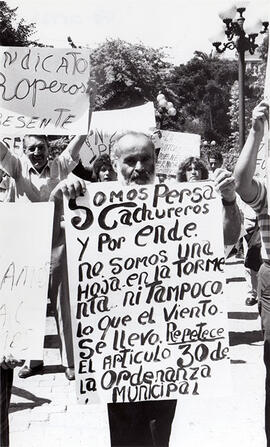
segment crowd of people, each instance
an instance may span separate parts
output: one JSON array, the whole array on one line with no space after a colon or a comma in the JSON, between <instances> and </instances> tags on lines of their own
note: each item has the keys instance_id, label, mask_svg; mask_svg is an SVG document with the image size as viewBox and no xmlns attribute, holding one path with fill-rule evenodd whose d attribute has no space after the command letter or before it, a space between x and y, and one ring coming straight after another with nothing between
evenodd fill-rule
<instances>
[{"instance_id":1,"label":"crowd of people","mask_svg":"<svg viewBox=\"0 0 270 447\"><path fill-rule=\"evenodd\" d=\"M127 132L117 139L111 150L111 154L102 155L96 159L92 169L85 168L80 161L80 150L86 136L78 136L73 138L65 150L53 160L49 160L49 145L45 136L37 135L26 135L23 140L23 157L17 157L8 149L4 143L0 143L0 185L3 201L15 202L19 201L42 202L53 200L55 204L50 280L48 295L53 307L60 339L61 358L67 380L75 379L68 283L68 278L63 215L62 194L72 199L86 191L85 181L117 181L123 185L138 185L151 184L156 181L156 159L154 143L148 135L138 132ZM207 167L204 161L195 157L189 157L178 168L176 182L191 182L212 179L216 189L221 195L223 207L223 228L225 245L233 246L237 241L241 232L241 220L236 191L241 197L255 212L256 229L258 245L262 238L262 263L258 275L258 286L259 308L265 340L264 359L267 373L266 380L266 418L265 423L268 445L270 447L270 258L270 219L267 206L267 190L263 183L254 177L257 153L263 134L264 121L268 119L268 104L262 101L254 110L251 131L233 174L222 167L223 160L220 153L210 155ZM108 413L112 446L168 446L171 428L176 406L176 400L163 400L126 403L108 404ZM0 358L0 375L1 379L0 398L0 446L8 446L8 408L10 400L13 370L20 360L11 358L4 353ZM34 359L19 371L19 376L23 379L43 371L43 359ZM255 245L255 238L246 237L247 249ZM252 292L257 303L256 285L252 283ZM248 237L253 232L247 230Z\"/></svg>"}]
</instances>

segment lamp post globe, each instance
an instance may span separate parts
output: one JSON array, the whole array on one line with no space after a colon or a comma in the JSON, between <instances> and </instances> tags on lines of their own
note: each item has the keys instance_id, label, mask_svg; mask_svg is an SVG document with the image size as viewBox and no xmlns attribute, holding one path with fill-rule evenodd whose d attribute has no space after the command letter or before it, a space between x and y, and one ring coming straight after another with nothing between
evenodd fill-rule
<instances>
[{"instance_id":1,"label":"lamp post globe","mask_svg":"<svg viewBox=\"0 0 270 447\"><path fill-rule=\"evenodd\" d=\"M236 50L238 54L238 72L239 94L239 142L240 150L243 148L245 140L245 54L248 50L249 54L253 54L258 46L255 41L259 34L267 33L269 22L265 15L259 20L253 17L251 22L245 26L245 17L242 15L245 13L248 2L244 0L236 0L235 4L230 7L230 8L220 12L219 15L225 25L223 37L227 36L227 42L222 44L222 38L221 34L217 34L210 39L217 52L218 53L222 53L227 49Z\"/></svg>"}]
</instances>

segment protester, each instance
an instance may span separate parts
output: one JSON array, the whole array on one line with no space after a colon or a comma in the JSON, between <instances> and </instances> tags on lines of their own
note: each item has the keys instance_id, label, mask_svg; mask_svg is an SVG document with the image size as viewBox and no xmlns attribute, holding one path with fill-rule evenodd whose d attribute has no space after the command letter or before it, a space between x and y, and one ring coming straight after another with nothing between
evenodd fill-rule
<instances>
[{"instance_id":1,"label":"protester","mask_svg":"<svg viewBox=\"0 0 270 447\"><path fill-rule=\"evenodd\" d=\"M14 181L14 187L9 192L8 201L17 201L44 202L48 201L51 193L55 187L61 180L65 179L74 168L79 160L79 153L81 146L85 139L85 136L79 136L74 138L60 155L52 161L48 161L49 153L49 147L46 137L42 135L26 135L23 140L23 145L24 155L20 158L15 155L0 141L0 168L4 169ZM64 261L63 261L65 254L63 246L53 246L52 253L49 295L55 314L60 341L60 347L62 363L65 368L66 377L70 380L74 379L74 366L70 309L68 298L68 286L67 275ZM27 365L18 373L21 378L26 378L33 374L42 372L43 368L43 362L34 360Z\"/></svg>"},{"instance_id":2,"label":"protester","mask_svg":"<svg viewBox=\"0 0 270 447\"><path fill-rule=\"evenodd\" d=\"M108 404L108 408L111 437L111 442L112 446L161 446L163 447L168 446L172 421L174 416L176 405L176 400L163 400L159 401L147 401L132 403L120 403ZM155 149L151 140L145 135L141 133L129 132L117 140L113 146L111 155L113 167L117 173L118 180L123 185L129 185L133 184L138 185L155 183ZM224 228L225 243L230 243L234 237L234 244L239 236L240 228L240 219L238 209L235 200L234 181L230 174L226 172L220 172L216 179L216 187L222 194L225 211ZM234 226L236 231L230 232L231 226ZM225 239L229 236L230 242Z\"/></svg>"},{"instance_id":3,"label":"protester","mask_svg":"<svg viewBox=\"0 0 270 447\"><path fill-rule=\"evenodd\" d=\"M108 404L108 409L112 446L129 446L133 445L148 446L155 445L153 440L157 439L160 446L168 446L172 420L174 416L176 401L164 400L156 402L148 401L132 403L126 403ZM129 185L133 184L138 185L154 183L155 177L155 150L153 142L145 135L141 133L130 132L120 138L115 143L112 149L111 157L113 166L117 174L117 178L122 185Z\"/></svg>"},{"instance_id":4,"label":"protester","mask_svg":"<svg viewBox=\"0 0 270 447\"><path fill-rule=\"evenodd\" d=\"M179 165L179 166L177 174L177 178L178 182L193 181L204 180L208 179L208 171L204 163L200 158L196 157L190 157L186 159Z\"/></svg>"},{"instance_id":5,"label":"protester","mask_svg":"<svg viewBox=\"0 0 270 447\"><path fill-rule=\"evenodd\" d=\"M116 174L112 166L111 160L108 154L103 154L98 157L95 161L93 167L93 171L97 180L98 181L102 182L103 181L111 181L116 180Z\"/></svg>"},{"instance_id":6,"label":"protester","mask_svg":"<svg viewBox=\"0 0 270 447\"><path fill-rule=\"evenodd\" d=\"M164 400L160 401L144 401L140 402L108 404L108 411L112 446L168 446L171 428L176 406L176 400ZM134 132L128 132L116 141L112 150L112 164L117 173L119 182L123 185L135 185L152 184L155 180L155 156L153 143L145 134ZM85 192L85 185L79 180L71 182L60 182L51 195L51 199L57 204L62 203L61 198L62 193L69 198L75 198ZM230 203L229 208L237 208L235 202L234 183L232 177L227 173L222 173L217 177L216 184L217 189L221 191L224 201ZM234 243L239 234L240 228L240 221L237 214L230 213L230 222L225 220L228 227L234 225L238 230ZM57 225L54 233L55 243L64 237L63 226ZM61 213L61 206L56 205L57 212ZM55 222L60 222L60 218L55 215ZM229 232L225 231L225 235Z\"/></svg>"},{"instance_id":7,"label":"protester","mask_svg":"<svg viewBox=\"0 0 270 447\"><path fill-rule=\"evenodd\" d=\"M249 204L255 211L257 215L261 238L262 246L261 251L263 262L258 273L258 291L259 309L261 317L263 334L264 334L264 360L266 368L266 394L265 417L265 426L267 441L267 447L270 447L270 292L270 225L270 219L268 207L268 194L266 186L263 181L254 176L256 167L257 154L264 134L264 124L269 118L269 104L263 100L254 108L252 116L252 125L249 135L235 167L235 176L237 189L243 201Z\"/></svg>"},{"instance_id":8,"label":"protester","mask_svg":"<svg viewBox=\"0 0 270 447\"><path fill-rule=\"evenodd\" d=\"M216 170L217 169L221 168L223 164L223 157L221 153L221 152L216 149L215 149L211 151L208 156L208 160L211 172L214 173Z\"/></svg>"},{"instance_id":9,"label":"protester","mask_svg":"<svg viewBox=\"0 0 270 447\"><path fill-rule=\"evenodd\" d=\"M15 181L16 186L15 201L20 200L34 202L39 202L48 201L50 194L60 180L63 180L75 167L79 160L79 153L81 146L85 139L85 136L81 136L75 137L61 154L52 161L48 161L49 155L49 146L46 137L42 135L25 135L23 139L23 148L24 154L22 157L18 157L12 153L4 143L0 142L0 167L6 171Z\"/></svg>"}]
</instances>

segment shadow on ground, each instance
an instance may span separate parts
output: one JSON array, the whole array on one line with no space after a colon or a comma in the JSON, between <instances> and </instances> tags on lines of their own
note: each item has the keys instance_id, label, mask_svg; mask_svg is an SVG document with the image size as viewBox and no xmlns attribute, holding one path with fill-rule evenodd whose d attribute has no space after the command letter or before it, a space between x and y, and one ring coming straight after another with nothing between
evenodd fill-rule
<instances>
[{"instance_id":1,"label":"shadow on ground","mask_svg":"<svg viewBox=\"0 0 270 447\"><path fill-rule=\"evenodd\" d=\"M59 335L55 334L56 335L45 335L44 346L45 348L50 349L56 349L60 347L60 342Z\"/></svg>"},{"instance_id":2,"label":"shadow on ground","mask_svg":"<svg viewBox=\"0 0 270 447\"><path fill-rule=\"evenodd\" d=\"M50 374L64 373L66 368L61 365L46 365L48 366L43 366L43 368L42 370L37 372L38 373L32 373L31 377L39 375ZM27 380L26 378L25 380Z\"/></svg>"},{"instance_id":3,"label":"shadow on ground","mask_svg":"<svg viewBox=\"0 0 270 447\"><path fill-rule=\"evenodd\" d=\"M233 364L246 364L247 362L245 360L237 359L230 359L230 363Z\"/></svg>"},{"instance_id":4,"label":"shadow on ground","mask_svg":"<svg viewBox=\"0 0 270 447\"><path fill-rule=\"evenodd\" d=\"M238 332L229 332L229 344L230 346L234 346L242 344L250 344L263 341L263 335L261 330L254 330L256 331Z\"/></svg>"},{"instance_id":5,"label":"shadow on ground","mask_svg":"<svg viewBox=\"0 0 270 447\"><path fill-rule=\"evenodd\" d=\"M228 319L248 320L256 320L260 317L259 316L258 312L228 312Z\"/></svg>"},{"instance_id":6,"label":"shadow on ground","mask_svg":"<svg viewBox=\"0 0 270 447\"><path fill-rule=\"evenodd\" d=\"M12 394L21 398L23 398L31 402L24 402L12 403L10 404L9 413L20 411L27 409L32 409L36 407L38 407L46 403L51 403L51 400L37 396L27 390L13 386L12 389Z\"/></svg>"}]
</instances>

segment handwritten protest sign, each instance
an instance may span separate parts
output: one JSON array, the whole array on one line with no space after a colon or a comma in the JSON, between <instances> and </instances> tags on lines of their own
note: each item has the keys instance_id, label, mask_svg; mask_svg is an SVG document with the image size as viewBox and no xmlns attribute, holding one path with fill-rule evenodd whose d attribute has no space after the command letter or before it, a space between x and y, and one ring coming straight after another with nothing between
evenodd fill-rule
<instances>
[{"instance_id":1,"label":"handwritten protest sign","mask_svg":"<svg viewBox=\"0 0 270 447\"><path fill-rule=\"evenodd\" d=\"M23 154L23 144L22 137L3 136L1 139L3 142L13 154L19 157L21 157Z\"/></svg>"},{"instance_id":2,"label":"handwritten protest sign","mask_svg":"<svg viewBox=\"0 0 270 447\"><path fill-rule=\"evenodd\" d=\"M265 178L266 176L266 162L265 155L266 151L265 146L265 141L264 138L260 145L257 156L256 162L256 166L255 175L261 178Z\"/></svg>"},{"instance_id":3,"label":"handwritten protest sign","mask_svg":"<svg viewBox=\"0 0 270 447\"><path fill-rule=\"evenodd\" d=\"M86 92L89 75L89 49L63 49L32 47L0 47L0 133L4 135L43 134L51 135L86 134L88 129L89 96Z\"/></svg>"},{"instance_id":4,"label":"handwritten protest sign","mask_svg":"<svg viewBox=\"0 0 270 447\"><path fill-rule=\"evenodd\" d=\"M43 358L43 343L44 339L48 284L50 265L51 239L52 231L53 203L6 203L1 205L0 210L1 229L0 236L0 355L11 354L16 358L29 360Z\"/></svg>"},{"instance_id":5,"label":"handwritten protest sign","mask_svg":"<svg viewBox=\"0 0 270 447\"><path fill-rule=\"evenodd\" d=\"M81 149L80 154L81 159L84 166L90 166L95 160L95 159L101 155L106 154L110 155L111 148L116 139L125 131L132 131L149 132L149 129L155 128L155 116L153 103L150 102L140 106L125 109L106 111L93 112L92 116L91 125L92 133L87 137L85 142Z\"/></svg>"},{"instance_id":6,"label":"handwritten protest sign","mask_svg":"<svg viewBox=\"0 0 270 447\"><path fill-rule=\"evenodd\" d=\"M216 193L211 182L201 183L169 185L162 184L136 187L121 187L116 181L105 184L91 184L86 195L65 204L65 213L67 246L78 399L82 402L124 402L146 400L175 399L187 396L203 395L223 393L226 389L228 373L228 339L225 327L226 314L223 291L224 283L223 269L224 257L221 202Z\"/></svg>"},{"instance_id":7,"label":"handwritten protest sign","mask_svg":"<svg viewBox=\"0 0 270 447\"><path fill-rule=\"evenodd\" d=\"M87 167L92 165L97 158L102 155L106 154L110 155L111 149L114 143L118 136L120 136L120 131L115 131L112 133L96 130L89 135L87 137L81 149L80 153L80 157L83 165Z\"/></svg>"},{"instance_id":8,"label":"handwritten protest sign","mask_svg":"<svg viewBox=\"0 0 270 447\"><path fill-rule=\"evenodd\" d=\"M193 156L200 157L200 135L194 134L185 133L168 131L161 131L162 138L161 136L160 142L156 142L160 144L160 151L158 156L157 165L156 169L158 174L165 174L176 175L179 164L183 161L188 157Z\"/></svg>"}]
</instances>

